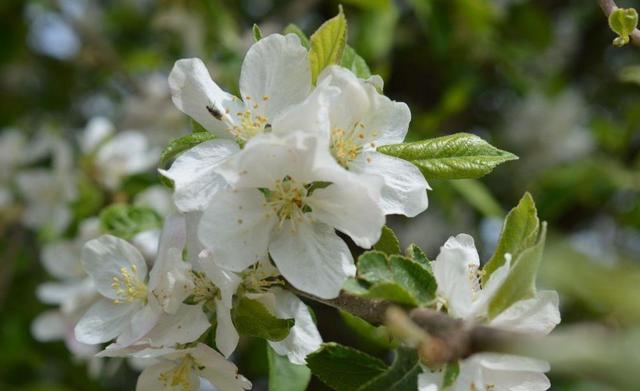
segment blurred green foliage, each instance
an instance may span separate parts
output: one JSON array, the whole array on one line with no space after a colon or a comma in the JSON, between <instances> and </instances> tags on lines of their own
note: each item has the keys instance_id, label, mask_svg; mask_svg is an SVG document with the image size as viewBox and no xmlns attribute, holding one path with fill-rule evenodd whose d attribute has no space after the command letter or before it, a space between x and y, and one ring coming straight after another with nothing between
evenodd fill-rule
<instances>
[{"instance_id":1,"label":"blurred green foliage","mask_svg":"<svg viewBox=\"0 0 640 391\"><path fill-rule=\"evenodd\" d=\"M500 219L527 189L533 193L541 218L549 223L550 233L540 282L561 292L564 323L596 321L613 328L639 328L640 222L640 83L638 75L639 49L632 47L614 48L607 21L594 0L342 0L349 27L349 43L385 81L385 94L410 105L413 117L409 141L463 131L478 134L495 146L515 153L521 159L502 166L483 179L455 182L431 181L430 208L416 220L390 219L404 246L415 241L432 258L448 235L465 231L479 238L483 254L490 254L500 230ZM0 128L15 127L31 134L46 127L70 137L94 115L105 115L118 123L137 110L131 99L146 99L144 82L153 74L165 77L177 58L199 56L209 65L214 79L228 90L236 91L242 55L253 40L252 26L255 22L266 36L294 22L308 34L337 12L338 1L298 0L180 0L82 0L2 0L0 8ZM107 363L119 376L90 378L85 365L72 361L62 343L38 343L30 336L29 324L45 308L34 295L37 285L48 279L37 259L33 235L13 226L2 226L0 280L0 390L71 390L132 389L136 376L120 362ZM335 311L315 307L324 339L345 342L375 355L381 355L380 342L354 337L354 330L362 327L351 318L343 322ZM241 371L253 379L257 389L264 389L267 356L264 346L246 343L247 353L241 362ZM553 390L600 390L609 388L588 378L576 379L563 374L552 374ZM182 134L174 125L148 117L149 126ZM310 389L323 389L314 378ZM182 126L191 127L186 116Z\"/></svg>"}]
</instances>

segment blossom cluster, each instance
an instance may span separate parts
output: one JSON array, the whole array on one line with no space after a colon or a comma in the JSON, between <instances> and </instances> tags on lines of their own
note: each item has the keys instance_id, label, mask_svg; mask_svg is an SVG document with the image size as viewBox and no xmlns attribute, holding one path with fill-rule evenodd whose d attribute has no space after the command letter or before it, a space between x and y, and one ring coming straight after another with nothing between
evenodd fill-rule
<instances>
[{"instance_id":1,"label":"blossom cluster","mask_svg":"<svg viewBox=\"0 0 640 391\"><path fill-rule=\"evenodd\" d=\"M34 321L34 334L42 340L63 339L78 358L128 357L142 369L137 390L196 390L208 382L220 391L247 390L252 386L232 362L241 334L264 337L273 351L293 364L306 365L308 355L318 350L323 342L309 307L292 292L299 292L324 300L338 297L347 282L358 275L350 245L368 249L380 240L387 215L398 214L413 218L427 209L429 185L418 167L407 160L381 153L378 147L403 143L412 117L407 105L385 97L380 76L362 78L340 64L328 65L314 78L307 49L296 34L274 34L259 39L249 48L242 65L237 96L224 91L212 80L204 63L197 58L178 60L168 78L174 105L204 128L199 142L182 149L169 166L158 169L174 193L155 185L137 194L133 202L146 207L162 222L123 236L108 228L95 216L81 221L74 239L50 243L41 252L46 269L59 281L43 284L37 293L44 302L60 306ZM496 316L489 316L487 309L511 270L511 254L486 282L480 283L480 262L471 237L463 234L449 239L430 266L437 285L437 299L430 305L471 323L485 322L494 327L529 333L547 333L560 321L556 293L543 290L530 299L517 301ZM83 155L89 157L97 185L116 195L125 178L160 166L160 151L136 131L115 132L108 120L96 119L89 124L79 142ZM482 353L464 360L454 384L444 384L442 370L425 366L417 387L421 390L516 389L547 390L547 363L522 357ZM65 209L78 193L78 185L48 174L21 181L31 213L25 216L25 224L38 225L37 221L54 221L59 232L70 224ZM59 197L39 200L38 186L60 187ZM258 325L264 317L287 328L265 330ZM63 161L57 173L73 180L73 168ZM38 216L53 210L60 216Z\"/></svg>"}]
</instances>

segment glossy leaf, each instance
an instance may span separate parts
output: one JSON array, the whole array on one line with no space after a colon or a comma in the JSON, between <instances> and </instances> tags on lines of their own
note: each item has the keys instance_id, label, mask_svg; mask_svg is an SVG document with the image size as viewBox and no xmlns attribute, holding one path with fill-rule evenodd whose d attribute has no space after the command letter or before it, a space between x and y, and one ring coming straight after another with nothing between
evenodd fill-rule
<instances>
[{"instance_id":1,"label":"glossy leaf","mask_svg":"<svg viewBox=\"0 0 640 391\"><path fill-rule=\"evenodd\" d=\"M290 329L295 323L295 319L280 319L276 317L260 302L241 296L235 304L232 313L232 319L237 331L241 334L267 339L273 341L279 341L287 337Z\"/></svg>"},{"instance_id":2,"label":"glossy leaf","mask_svg":"<svg viewBox=\"0 0 640 391\"><path fill-rule=\"evenodd\" d=\"M372 379L384 373L387 369L387 365L382 361L365 353L352 348L335 343L325 343L319 350L310 354L307 358L307 363L313 374L326 384L332 388L339 391L352 391L357 389Z\"/></svg>"},{"instance_id":3,"label":"glossy leaf","mask_svg":"<svg viewBox=\"0 0 640 391\"><path fill-rule=\"evenodd\" d=\"M378 147L378 152L404 159L414 164L420 169L427 179L458 179L482 177L490 172L498 165L518 158L514 155L494 147L476 135L461 133L416 142L387 145Z\"/></svg>"},{"instance_id":4,"label":"glossy leaf","mask_svg":"<svg viewBox=\"0 0 640 391\"><path fill-rule=\"evenodd\" d=\"M130 239L138 233L149 230L158 229L162 226L162 218L151 208L140 206L121 204L114 204L103 210L100 214L100 227L103 232L125 239Z\"/></svg>"},{"instance_id":5,"label":"glossy leaf","mask_svg":"<svg viewBox=\"0 0 640 391\"><path fill-rule=\"evenodd\" d=\"M418 375L422 372L416 350L408 348L400 348L396 350L396 356L394 362L385 372L358 389L358 391L378 391L382 390L389 391L414 391L417 389Z\"/></svg>"}]
</instances>

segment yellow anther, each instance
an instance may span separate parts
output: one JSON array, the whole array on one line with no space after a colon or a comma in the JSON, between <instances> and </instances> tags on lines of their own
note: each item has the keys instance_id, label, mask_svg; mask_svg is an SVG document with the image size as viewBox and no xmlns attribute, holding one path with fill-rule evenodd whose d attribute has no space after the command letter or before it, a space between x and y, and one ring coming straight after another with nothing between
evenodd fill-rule
<instances>
[{"instance_id":1,"label":"yellow anther","mask_svg":"<svg viewBox=\"0 0 640 391\"><path fill-rule=\"evenodd\" d=\"M193 389L193 385L191 382L191 376L192 372L197 366L195 361L191 355L187 354L173 369L160 374L159 379L165 386L177 387L181 387L183 391L189 391Z\"/></svg>"},{"instance_id":2,"label":"yellow anther","mask_svg":"<svg viewBox=\"0 0 640 391\"><path fill-rule=\"evenodd\" d=\"M303 184L299 183L288 177L277 181L271 190L267 198L267 206L273 211L280 221L280 226L288 219L296 221L300 221L304 213L305 199L307 195L307 191Z\"/></svg>"},{"instance_id":3,"label":"yellow anther","mask_svg":"<svg viewBox=\"0 0 640 391\"><path fill-rule=\"evenodd\" d=\"M365 138L365 134L362 132L357 132L355 131L359 123L358 121L348 132L341 128L333 128L331 131L331 144L330 146L332 154L338 163L348 169L348 165L362 152L362 146L361 142L363 142Z\"/></svg>"},{"instance_id":4,"label":"yellow anther","mask_svg":"<svg viewBox=\"0 0 640 391\"><path fill-rule=\"evenodd\" d=\"M132 265L129 269L123 266L120 270L120 276L113 276L111 287L115 292L117 297L114 301L115 304L127 303L131 303L137 300L144 300L147 296L147 287L145 283L138 278L136 265Z\"/></svg>"}]
</instances>

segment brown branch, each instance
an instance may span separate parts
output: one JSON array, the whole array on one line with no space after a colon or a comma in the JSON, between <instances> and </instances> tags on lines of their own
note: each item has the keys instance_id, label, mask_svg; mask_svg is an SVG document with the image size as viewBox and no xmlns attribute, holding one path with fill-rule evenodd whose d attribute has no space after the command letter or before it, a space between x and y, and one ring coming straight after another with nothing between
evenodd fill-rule
<instances>
[{"instance_id":1,"label":"brown branch","mask_svg":"<svg viewBox=\"0 0 640 391\"><path fill-rule=\"evenodd\" d=\"M538 338L480 325L470 325L459 319L454 318L442 312L424 308L417 308L408 312L400 311L408 322L416 326L423 334L419 349L420 356L426 363L441 364L454 361L481 352L512 352L521 351L523 345L535 344ZM336 299L322 299L298 290L288 284L287 288L299 296L348 312L361 318L374 325L389 324L391 312L397 316L398 307L388 301L363 298L343 291Z\"/></svg>"},{"instance_id":2,"label":"brown branch","mask_svg":"<svg viewBox=\"0 0 640 391\"><path fill-rule=\"evenodd\" d=\"M601 8L608 19L610 14L618 8L614 0L599 0L599 4ZM636 46L640 46L640 30L636 28L631 32L630 37L631 42Z\"/></svg>"}]
</instances>

